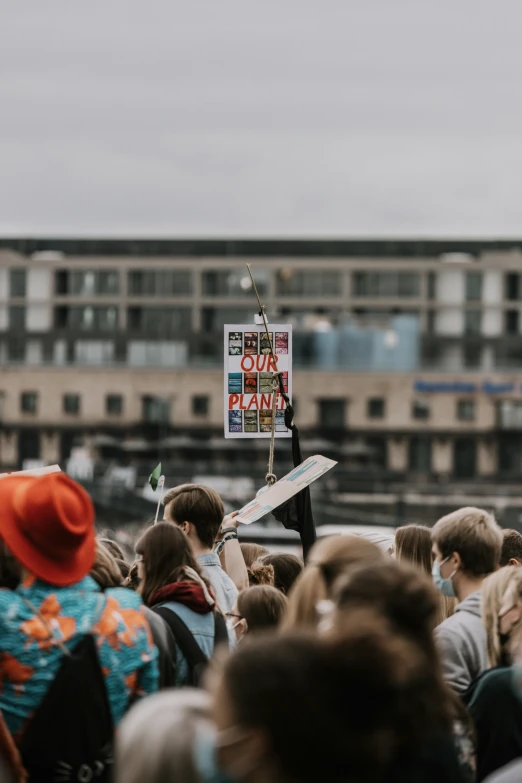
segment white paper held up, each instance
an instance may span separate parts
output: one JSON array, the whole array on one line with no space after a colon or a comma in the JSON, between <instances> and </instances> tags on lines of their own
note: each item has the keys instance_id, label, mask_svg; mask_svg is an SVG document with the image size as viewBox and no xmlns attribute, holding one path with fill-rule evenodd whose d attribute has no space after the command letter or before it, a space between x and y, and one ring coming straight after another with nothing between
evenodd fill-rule
<instances>
[{"instance_id":1,"label":"white paper held up","mask_svg":"<svg viewBox=\"0 0 522 783\"><path fill-rule=\"evenodd\" d=\"M36 477L58 472L62 472L59 465L55 464L50 466L43 467L5 473L0 474L0 479L8 476L19 476Z\"/></svg>"},{"instance_id":2,"label":"white paper held up","mask_svg":"<svg viewBox=\"0 0 522 783\"><path fill-rule=\"evenodd\" d=\"M240 510L237 517L238 521L245 525L254 522L278 507L300 491L315 481L335 466L337 462L320 455L315 455L308 458L284 477Z\"/></svg>"}]
</instances>

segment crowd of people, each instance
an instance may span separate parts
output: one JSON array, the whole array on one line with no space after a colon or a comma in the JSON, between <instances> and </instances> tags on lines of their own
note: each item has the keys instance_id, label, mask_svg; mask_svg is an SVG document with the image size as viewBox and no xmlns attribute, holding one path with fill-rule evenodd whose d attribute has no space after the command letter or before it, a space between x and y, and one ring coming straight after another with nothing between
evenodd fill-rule
<instances>
[{"instance_id":1,"label":"crowd of people","mask_svg":"<svg viewBox=\"0 0 522 783\"><path fill-rule=\"evenodd\" d=\"M393 547L387 550L361 535L330 536L315 543L304 564L298 557L239 542L236 514L225 515L221 498L207 486L183 485L166 493L163 521L145 525L131 563L114 540L97 536L92 501L84 489L63 473L39 477L11 476L0 481L0 782L19 783L26 781L145 783L317 783L421 783L513 783L522 779L522 534L500 528L490 512L464 507L439 520L432 529L412 524L397 529Z\"/></svg>"}]
</instances>

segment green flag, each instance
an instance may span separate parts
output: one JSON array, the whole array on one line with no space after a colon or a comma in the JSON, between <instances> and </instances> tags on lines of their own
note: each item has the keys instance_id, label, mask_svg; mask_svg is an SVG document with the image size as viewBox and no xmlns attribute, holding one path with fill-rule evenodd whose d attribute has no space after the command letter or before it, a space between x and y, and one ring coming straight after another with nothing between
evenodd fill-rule
<instances>
[{"instance_id":1,"label":"green flag","mask_svg":"<svg viewBox=\"0 0 522 783\"><path fill-rule=\"evenodd\" d=\"M162 466L160 462L155 468L151 474L148 481L154 491L156 491L158 484L159 479L161 475Z\"/></svg>"}]
</instances>

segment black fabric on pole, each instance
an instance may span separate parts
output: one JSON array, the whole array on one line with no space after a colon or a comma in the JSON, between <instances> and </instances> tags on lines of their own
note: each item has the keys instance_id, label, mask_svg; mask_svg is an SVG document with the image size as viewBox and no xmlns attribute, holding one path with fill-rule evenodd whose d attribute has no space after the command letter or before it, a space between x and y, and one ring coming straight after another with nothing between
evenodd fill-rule
<instances>
[{"instance_id":1,"label":"black fabric on pole","mask_svg":"<svg viewBox=\"0 0 522 783\"><path fill-rule=\"evenodd\" d=\"M297 531L301 539L303 550L303 556L306 563L309 551L317 539L311 504L310 488L306 487L272 512L276 520L282 523L285 528ZM284 392L282 381L280 377L280 391L287 404L285 412L285 424L292 433L292 452L294 467L300 465L303 461L299 440L299 432L297 427L293 422L294 413L288 397Z\"/></svg>"}]
</instances>

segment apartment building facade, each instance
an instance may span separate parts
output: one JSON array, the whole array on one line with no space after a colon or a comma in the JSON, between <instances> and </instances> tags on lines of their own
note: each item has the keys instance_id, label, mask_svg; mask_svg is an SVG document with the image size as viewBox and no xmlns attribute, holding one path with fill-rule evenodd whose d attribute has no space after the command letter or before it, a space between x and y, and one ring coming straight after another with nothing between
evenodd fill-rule
<instances>
[{"instance_id":1,"label":"apartment building facade","mask_svg":"<svg viewBox=\"0 0 522 783\"><path fill-rule=\"evenodd\" d=\"M245 263L250 263L269 319L292 323L294 330L294 384L297 418L306 439L318 441L345 465L405 477L501 480L520 476L522 469L522 252L518 243L456 242L156 241L0 239L0 465L10 469L28 459L65 460L73 444L89 441L103 457L122 461L144 460L161 450L167 459L196 459L203 467L240 459L245 448L260 453L254 441L237 448L222 441L222 324L251 321L257 309Z\"/></svg>"}]
</instances>

